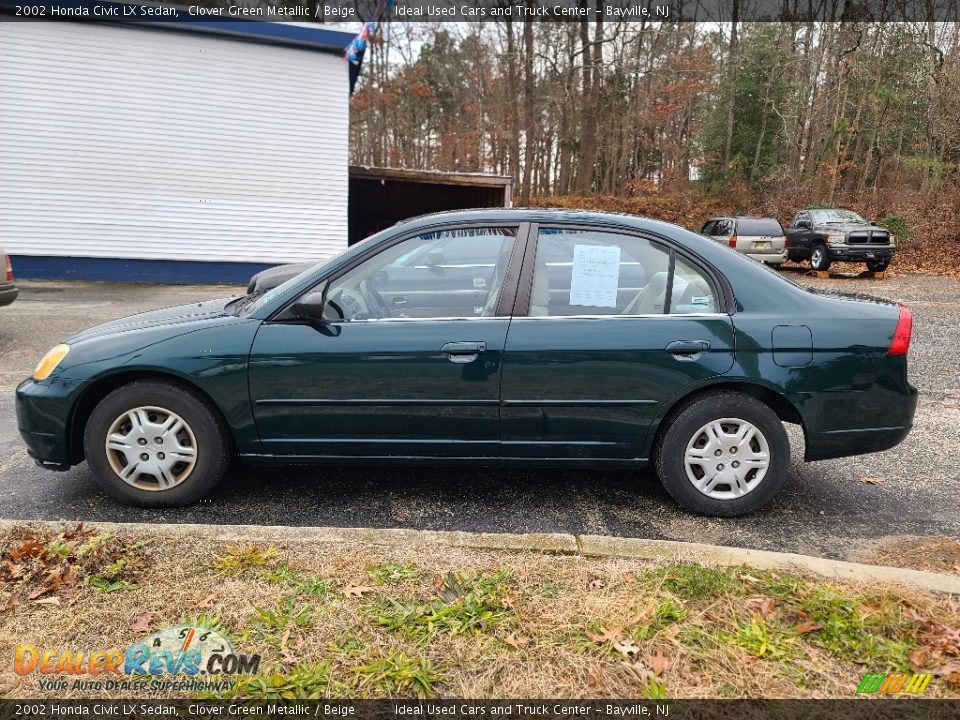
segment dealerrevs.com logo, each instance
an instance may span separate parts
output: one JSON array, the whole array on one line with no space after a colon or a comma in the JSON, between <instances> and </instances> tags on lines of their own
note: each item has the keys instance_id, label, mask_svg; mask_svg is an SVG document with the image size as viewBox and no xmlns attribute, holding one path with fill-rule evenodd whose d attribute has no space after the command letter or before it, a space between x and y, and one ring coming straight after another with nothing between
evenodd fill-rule
<instances>
[{"instance_id":1,"label":"dealerrevs.com logo","mask_svg":"<svg viewBox=\"0 0 960 720\"><path fill-rule=\"evenodd\" d=\"M19 676L40 675L39 686L41 690L55 691L68 689L83 690L231 690L236 683L222 676L251 675L258 673L260 654L249 655L237 653L228 639L218 631L198 625L183 625L163 629L122 650L114 649L90 652L43 648L28 644L19 644L14 651L13 671Z\"/></svg>"}]
</instances>

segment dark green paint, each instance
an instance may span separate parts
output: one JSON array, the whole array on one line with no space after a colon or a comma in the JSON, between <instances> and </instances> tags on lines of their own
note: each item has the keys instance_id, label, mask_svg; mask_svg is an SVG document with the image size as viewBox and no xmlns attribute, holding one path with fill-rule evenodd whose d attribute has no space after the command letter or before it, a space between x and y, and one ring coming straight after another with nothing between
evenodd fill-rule
<instances>
[{"instance_id":1,"label":"dark green paint","mask_svg":"<svg viewBox=\"0 0 960 720\"><path fill-rule=\"evenodd\" d=\"M24 381L17 390L18 425L33 458L63 467L82 461L82 423L96 401L112 388L137 377L164 375L192 385L207 395L225 417L240 455L268 460L305 459L366 462L407 460L452 462L478 458L484 462L642 462L649 456L656 430L670 408L685 397L711 387L732 386L747 389L777 405L783 418L802 420L810 460L888 449L909 432L918 396L906 378L906 358L886 355L899 312L895 304L863 298L830 297L801 288L736 252L673 225L634 217L575 212L496 210L443 214L406 222L369 239L256 304L246 318L226 313L224 300L151 312L92 328L67 340L72 351L47 381ZM270 321L272 316L321 280L399 237L443 226L494 222L518 224L523 238L528 223L587 225L647 235L693 255L730 281L729 314L595 319L505 317L451 321L398 321L330 325ZM440 350L448 342L484 342L487 349L469 364L453 364ZM710 340L710 350L692 359L678 359L664 349L674 340ZM519 301L528 292L529 272L510 276Z\"/></svg>"}]
</instances>

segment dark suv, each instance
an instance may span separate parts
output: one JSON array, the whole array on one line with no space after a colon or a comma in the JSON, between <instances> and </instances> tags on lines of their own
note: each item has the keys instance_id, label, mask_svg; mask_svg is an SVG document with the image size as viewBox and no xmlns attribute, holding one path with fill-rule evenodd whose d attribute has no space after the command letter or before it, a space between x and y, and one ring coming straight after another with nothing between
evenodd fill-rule
<instances>
[{"instance_id":1,"label":"dark suv","mask_svg":"<svg viewBox=\"0 0 960 720\"><path fill-rule=\"evenodd\" d=\"M812 269L826 271L834 261L865 262L870 271L881 272L887 268L896 249L895 240L886 228L872 225L856 213L848 210L832 209L809 209L798 212L786 231L788 239L788 260L795 261L809 259Z\"/></svg>"}]
</instances>

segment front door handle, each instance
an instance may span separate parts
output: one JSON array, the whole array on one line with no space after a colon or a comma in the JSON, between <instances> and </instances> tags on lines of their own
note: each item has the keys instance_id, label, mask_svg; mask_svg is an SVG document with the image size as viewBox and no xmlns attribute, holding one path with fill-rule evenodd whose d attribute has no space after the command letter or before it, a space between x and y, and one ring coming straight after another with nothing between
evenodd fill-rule
<instances>
[{"instance_id":1,"label":"front door handle","mask_svg":"<svg viewBox=\"0 0 960 720\"><path fill-rule=\"evenodd\" d=\"M711 347L711 342L704 340L678 340L668 344L665 349L672 354L676 356L683 356L685 360L691 356L699 355L699 353L709 351Z\"/></svg>"},{"instance_id":2,"label":"front door handle","mask_svg":"<svg viewBox=\"0 0 960 720\"><path fill-rule=\"evenodd\" d=\"M486 343L473 341L458 341L456 342L449 342L443 345L440 350L447 358L451 362L459 364L464 364L472 362L482 353L486 352Z\"/></svg>"}]
</instances>

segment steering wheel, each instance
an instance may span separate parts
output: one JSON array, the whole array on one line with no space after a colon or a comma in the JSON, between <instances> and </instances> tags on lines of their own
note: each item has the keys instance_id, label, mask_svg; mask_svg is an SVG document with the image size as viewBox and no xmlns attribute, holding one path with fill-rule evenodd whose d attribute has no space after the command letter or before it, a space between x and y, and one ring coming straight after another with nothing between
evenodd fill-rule
<instances>
[{"instance_id":1,"label":"steering wheel","mask_svg":"<svg viewBox=\"0 0 960 720\"><path fill-rule=\"evenodd\" d=\"M391 316L390 310L379 293L372 285L369 278L361 282L358 287L368 311L371 316L379 319L386 318Z\"/></svg>"}]
</instances>

